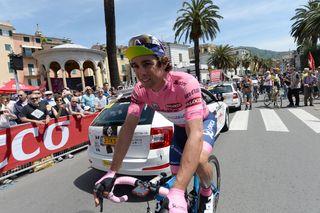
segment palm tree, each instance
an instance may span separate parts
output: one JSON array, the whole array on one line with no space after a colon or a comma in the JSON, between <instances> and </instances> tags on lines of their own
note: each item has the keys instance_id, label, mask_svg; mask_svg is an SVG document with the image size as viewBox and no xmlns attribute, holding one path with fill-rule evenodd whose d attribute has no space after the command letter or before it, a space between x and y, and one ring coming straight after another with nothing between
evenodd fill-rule
<instances>
[{"instance_id":1,"label":"palm tree","mask_svg":"<svg viewBox=\"0 0 320 213\"><path fill-rule=\"evenodd\" d=\"M227 45L219 45L215 47L208 60L208 65L212 65L216 68L225 70L232 67L234 59L234 50L231 46Z\"/></svg>"},{"instance_id":2,"label":"palm tree","mask_svg":"<svg viewBox=\"0 0 320 213\"><path fill-rule=\"evenodd\" d=\"M240 65L241 63L241 59L239 57L235 56L234 55L231 66L234 70L234 74L237 75L237 69Z\"/></svg>"},{"instance_id":3,"label":"palm tree","mask_svg":"<svg viewBox=\"0 0 320 213\"><path fill-rule=\"evenodd\" d=\"M199 63L200 59L199 52L199 39L202 38L204 42L206 38L212 40L216 37L217 32L220 31L218 24L216 19L224 18L218 14L219 7L213 4L213 0L191 0L191 2L183 2L182 6L183 8L177 11L183 13L177 18L173 28L175 32L175 40L180 41L184 34L186 43L189 39L189 42L194 41L195 68L196 76L200 81L200 68Z\"/></svg>"},{"instance_id":4,"label":"palm tree","mask_svg":"<svg viewBox=\"0 0 320 213\"><path fill-rule=\"evenodd\" d=\"M255 55L252 57L252 64L253 62L252 68L252 72L255 73L256 71L257 66L259 62L259 57Z\"/></svg>"},{"instance_id":5,"label":"palm tree","mask_svg":"<svg viewBox=\"0 0 320 213\"><path fill-rule=\"evenodd\" d=\"M242 60L242 64L245 69L245 74L248 74L248 69L250 65L251 61L252 60L250 55L249 54L245 55L245 56Z\"/></svg>"},{"instance_id":6,"label":"palm tree","mask_svg":"<svg viewBox=\"0 0 320 213\"><path fill-rule=\"evenodd\" d=\"M294 11L296 11L295 17L294 15L291 19L296 21L292 24L291 34L295 39L295 40L299 46L300 45L306 41L310 40L315 47L316 45L320 35L320 1L318 0L309 0L308 4L303 6L302 8L298 8Z\"/></svg>"},{"instance_id":7,"label":"palm tree","mask_svg":"<svg viewBox=\"0 0 320 213\"><path fill-rule=\"evenodd\" d=\"M114 4L114 0L104 0L104 9L105 19L107 47L107 51L108 61L110 76L110 82L112 86L116 87L120 85L120 81L119 76L117 58L116 35L115 17Z\"/></svg>"}]
</instances>

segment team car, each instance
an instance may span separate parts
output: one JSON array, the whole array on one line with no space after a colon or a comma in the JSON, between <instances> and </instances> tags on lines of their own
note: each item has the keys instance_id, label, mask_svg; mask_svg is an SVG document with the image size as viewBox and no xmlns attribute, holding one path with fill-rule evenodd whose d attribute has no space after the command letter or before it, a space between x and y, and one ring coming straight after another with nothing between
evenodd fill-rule
<instances>
[{"instance_id":1,"label":"team car","mask_svg":"<svg viewBox=\"0 0 320 213\"><path fill-rule=\"evenodd\" d=\"M218 95L222 95L223 97L223 101L227 104L230 109L241 110L241 102L242 102L240 93L236 90L236 88L232 82L223 82L225 83L218 84L213 86L207 89L213 94Z\"/></svg>"},{"instance_id":2,"label":"team car","mask_svg":"<svg viewBox=\"0 0 320 213\"><path fill-rule=\"evenodd\" d=\"M135 130L129 149L123 161L122 166L119 172L121 174L139 176L148 176L157 175L163 171L170 175L169 156L169 150L174 128L173 123L168 120L159 113L146 105L141 115L139 123ZM102 111L101 111L89 126L89 138L90 142L87 151L88 157L92 167L99 170L106 171L109 169L112 159L114 151L114 147L117 141L117 136L122 125L126 117L131 97L131 92L127 92L127 94L123 94L113 103L109 105ZM229 110L227 105L223 102L219 101L208 91L202 88L201 90L203 98L207 104L210 111L214 111L217 118L217 130L216 134L229 129Z\"/></svg>"}]
</instances>

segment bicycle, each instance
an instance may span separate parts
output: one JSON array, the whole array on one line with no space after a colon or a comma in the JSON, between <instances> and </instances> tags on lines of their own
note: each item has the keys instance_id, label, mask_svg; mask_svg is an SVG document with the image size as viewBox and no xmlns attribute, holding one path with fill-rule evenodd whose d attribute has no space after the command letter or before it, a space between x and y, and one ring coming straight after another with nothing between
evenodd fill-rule
<instances>
[{"instance_id":1,"label":"bicycle","mask_svg":"<svg viewBox=\"0 0 320 213\"><path fill-rule=\"evenodd\" d=\"M273 103L273 107L281 108L282 106L282 98L283 100L281 93L282 92L276 89L278 88L273 87L271 91L271 93L266 93L264 97L264 104L267 108L268 107Z\"/></svg>"},{"instance_id":2,"label":"bicycle","mask_svg":"<svg viewBox=\"0 0 320 213\"><path fill-rule=\"evenodd\" d=\"M132 194L139 197L146 197L150 193L154 193L156 202L157 203L155 213L166 213L170 212L166 209L161 208L166 205L165 202L168 201L164 199L169 192L169 189L173 186L176 176L167 177L165 173L159 175L148 181L143 181L137 178L129 176L125 176L117 177L115 181L112 189L107 198L112 202L117 203L125 202L129 199L127 195L122 195L121 197L117 197L113 192L116 185L130 185L136 187L132 190ZM220 166L217 158L212 154L207 161L212 165L213 173L212 181L211 185L214 196L214 201L213 212L216 212L220 191ZM186 191L186 198L188 206L188 213L198 213L199 205L199 199L200 195L199 191L200 187L200 181L198 176L194 174L193 182L192 186L192 190ZM100 212L103 212L103 197L102 193L97 195L100 201ZM150 210L149 201L147 201L147 213L153 212ZM162 201L164 203L161 205Z\"/></svg>"}]
</instances>

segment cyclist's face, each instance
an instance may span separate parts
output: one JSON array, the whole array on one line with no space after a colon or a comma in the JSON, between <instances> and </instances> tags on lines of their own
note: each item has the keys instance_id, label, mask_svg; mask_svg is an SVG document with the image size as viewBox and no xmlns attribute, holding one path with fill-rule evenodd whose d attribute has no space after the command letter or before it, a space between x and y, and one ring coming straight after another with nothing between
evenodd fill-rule
<instances>
[{"instance_id":1,"label":"cyclist's face","mask_svg":"<svg viewBox=\"0 0 320 213\"><path fill-rule=\"evenodd\" d=\"M156 57L154 56L141 56L135 58L131 60L131 65L135 72L138 79L145 88L152 89L156 91L160 90L165 81L164 80L165 74L166 76L166 72L164 69L164 65L159 65L159 63Z\"/></svg>"}]
</instances>

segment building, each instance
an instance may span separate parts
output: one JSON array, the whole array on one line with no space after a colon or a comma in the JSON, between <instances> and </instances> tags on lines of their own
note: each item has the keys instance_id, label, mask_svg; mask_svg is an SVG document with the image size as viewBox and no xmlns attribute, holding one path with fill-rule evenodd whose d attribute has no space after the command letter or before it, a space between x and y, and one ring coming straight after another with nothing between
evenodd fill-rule
<instances>
[{"instance_id":1,"label":"building","mask_svg":"<svg viewBox=\"0 0 320 213\"><path fill-rule=\"evenodd\" d=\"M123 84L130 85L134 82L136 82L134 73L131 70L130 64L128 59L124 56L124 52L127 48L128 47L124 46L120 45L122 46L117 46L117 57L119 76L120 82ZM96 44L91 47L93 49L104 51L106 53L107 53L106 46L106 44ZM107 73L105 81L106 82L110 83L110 74L108 71ZM107 70L109 70L108 67L108 60L106 57L105 62L105 66Z\"/></svg>"},{"instance_id":2,"label":"building","mask_svg":"<svg viewBox=\"0 0 320 213\"><path fill-rule=\"evenodd\" d=\"M15 32L15 28L12 26L10 22L0 22L0 76L1 76L0 80L0 84L1 86L3 82L7 82L14 78L14 71L10 68L10 64L8 54L10 54L13 49L14 44L13 39L13 33Z\"/></svg>"},{"instance_id":3,"label":"building","mask_svg":"<svg viewBox=\"0 0 320 213\"><path fill-rule=\"evenodd\" d=\"M172 65L174 69L179 68L187 67L191 65L190 64L189 49L188 51L189 46L187 45L179 44L175 43L165 42L165 47L166 55L170 58Z\"/></svg>"},{"instance_id":4,"label":"building","mask_svg":"<svg viewBox=\"0 0 320 213\"><path fill-rule=\"evenodd\" d=\"M0 80L0 84L1 84L15 78L14 77L14 71L10 68L9 63L9 59L8 54L13 51L16 54L23 55L23 70L18 70L17 73L19 82L23 82L23 83L36 86L40 85L43 79L40 73L39 69L39 65L37 61L32 54L38 51L43 50L49 49L55 46L68 43L72 43L70 39L61 38L46 37L38 30L32 35L21 33L16 33L14 28L10 22L0 22L0 63L0 75L2 76Z\"/></svg>"}]
</instances>

